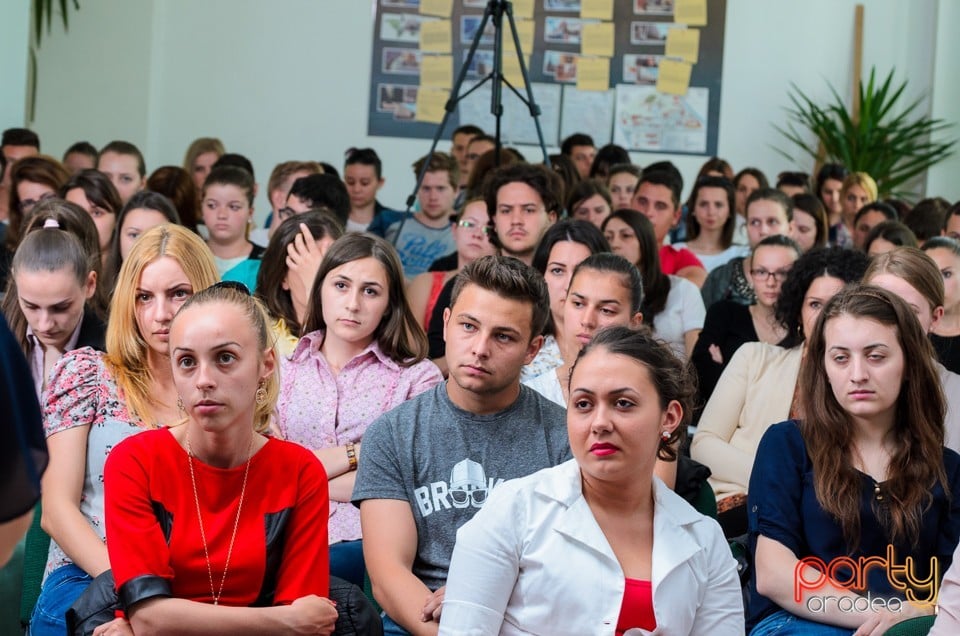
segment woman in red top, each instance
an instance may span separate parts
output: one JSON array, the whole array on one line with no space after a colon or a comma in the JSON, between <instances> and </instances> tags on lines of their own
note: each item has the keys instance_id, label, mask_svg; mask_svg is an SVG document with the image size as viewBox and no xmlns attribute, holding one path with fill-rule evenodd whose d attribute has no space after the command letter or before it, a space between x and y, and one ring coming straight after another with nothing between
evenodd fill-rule
<instances>
[{"instance_id":1,"label":"woman in red top","mask_svg":"<svg viewBox=\"0 0 960 636\"><path fill-rule=\"evenodd\" d=\"M278 394L276 360L265 311L240 283L221 283L195 295L183 306L172 323L169 336L174 379L186 423L141 434L142 439L118 445L109 456L105 470L108 549L118 595L127 617L100 627L96 634L140 632L223 634L300 633L331 634L338 614L328 596L327 521L329 505L325 472L311 452L297 445L263 436Z\"/></svg>"}]
</instances>

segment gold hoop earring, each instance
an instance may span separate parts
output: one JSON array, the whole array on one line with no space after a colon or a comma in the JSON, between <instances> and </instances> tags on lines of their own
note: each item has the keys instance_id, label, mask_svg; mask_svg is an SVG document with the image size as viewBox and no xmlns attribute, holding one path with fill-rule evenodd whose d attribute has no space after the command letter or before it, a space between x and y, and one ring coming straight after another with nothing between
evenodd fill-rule
<instances>
[{"instance_id":1,"label":"gold hoop earring","mask_svg":"<svg viewBox=\"0 0 960 636\"><path fill-rule=\"evenodd\" d=\"M263 404L266 400L267 396L266 391L262 383L258 387L255 394L255 399L258 406Z\"/></svg>"}]
</instances>

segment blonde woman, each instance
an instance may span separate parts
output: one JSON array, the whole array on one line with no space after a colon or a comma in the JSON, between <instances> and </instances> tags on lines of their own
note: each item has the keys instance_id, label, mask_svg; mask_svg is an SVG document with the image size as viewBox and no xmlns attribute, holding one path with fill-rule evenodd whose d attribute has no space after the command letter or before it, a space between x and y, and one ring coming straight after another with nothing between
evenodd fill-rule
<instances>
[{"instance_id":1,"label":"blonde woman","mask_svg":"<svg viewBox=\"0 0 960 636\"><path fill-rule=\"evenodd\" d=\"M197 189L201 189L214 164L226 152L223 143L218 138L202 137L194 140L188 148L184 156L183 169L189 173Z\"/></svg>"},{"instance_id":2,"label":"blonde woman","mask_svg":"<svg viewBox=\"0 0 960 636\"><path fill-rule=\"evenodd\" d=\"M166 633L239 634L330 634L338 617L334 602L328 601L327 548L328 491L324 469L310 451L294 443L264 436L278 395L277 357L267 314L241 284L227 281L201 291L186 302L170 325L172 376L185 417L176 427L149 431L121 442L106 461L108 548L118 598L126 616L96 628L94 634Z\"/></svg>"},{"instance_id":3,"label":"blonde woman","mask_svg":"<svg viewBox=\"0 0 960 636\"><path fill-rule=\"evenodd\" d=\"M839 222L831 227L829 233L829 242L833 245L840 247L853 248L853 231L856 214L863 206L878 200L878 187L874 179L868 174L864 172L851 172L843 181L840 196L841 213Z\"/></svg>"},{"instance_id":4,"label":"blonde woman","mask_svg":"<svg viewBox=\"0 0 960 636\"><path fill-rule=\"evenodd\" d=\"M103 472L107 454L123 439L147 429L174 423L182 417L177 408L177 394L173 382L168 344L170 323L177 310L190 296L218 281L212 255L198 236L179 226L161 225L145 233L134 246L120 270L112 302L106 337L106 354L85 347L68 353L54 367L43 398L44 424L51 461L42 481L42 525L52 538L43 587L32 618L31 634L64 634L64 614L93 578L110 567L105 543Z\"/></svg>"}]
</instances>

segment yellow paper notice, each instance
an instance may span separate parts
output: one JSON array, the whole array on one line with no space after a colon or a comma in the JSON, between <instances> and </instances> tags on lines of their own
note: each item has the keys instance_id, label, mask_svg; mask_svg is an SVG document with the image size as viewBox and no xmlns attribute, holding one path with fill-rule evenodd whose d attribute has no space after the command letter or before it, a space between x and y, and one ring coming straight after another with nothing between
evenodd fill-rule
<instances>
[{"instance_id":1,"label":"yellow paper notice","mask_svg":"<svg viewBox=\"0 0 960 636\"><path fill-rule=\"evenodd\" d=\"M515 55L504 55L502 65L504 78L513 86L522 92L524 84L520 66L519 57ZM525 65L529 70L529 56L524 56Z\"/></svg>"},{"instance_id":2,"label":"yellow paper notice","mask_svg":"<svg viewBox=\"0 0 960 636\"><path fill-rule=\"evenodd\" d=\"M444 107L448 97L448 92L441 89L421 87L417 91L416 110L416 115L415 119L418 121L432 123L440 123L443 119L445 112Z\"/></svg>"},{"instance_id":3,"label":"yellow paper notice","mask_svg":"<svg viewBox=\"0 0 960 636\"><path fill-rule=\"evenodd\" d=\"M614 25L611 21L602 23L587 23L582 25L581 42L581 54L586 55L612 57L614 53Z\"/></svg>"},{"instance_id":4,"label":"yellow paper notice","mask_svg":"<svg viewBox=\"0 0 960 636\"><path fill-rule=\"evenodd\" d=\"M420 85L425 87L440 88L444 88L448 89L452 87L452 55L424 55L421 60L420 79Z\"/></svg>"},{"instance_id":5,"label":"yellow paper notice","mask_svg":"<svg viewBox=\"0 0 960 636\"><path fill-rule=\"evenodd\" d=\"M533 49L533 45L535 28L535 22L531 20L515 20L517 35L520 41L521 51L527 54L531 53ZM512 34L508 29L503 32L503 51L515 53L515 48Z\"/></svg>"},{"instance_id":6,"label":"yellow paper notice","mask_svg":"<svg viewBox=\"0 0 960 636\"><path fill-rule=\"evenodd\" d=\"M452 53L452 33L450 21L442 20L426 21L421 22L420 31L420 50L423 52L442 53Z\"/></svg>"},{"instance_id":7,"label":"yellow paper notice","mask_svg":"<svg viewBox=\"0 0 960 636\"><path fill-rule=\"evenodd\" d=\"M420 0L420 5L419 10L421 14L437 16L447 18L451 18L452 10L453 0Z\"/></svg>"},{"instance_id":8,"label":"yellow paper notice","mask_svg":"<svg viewBox=\"0 0 960 636\"><path fill-rule=\"evenodd\" d=\"M693 64L698 62L700 35L699 29L668 29L665 47L665 55L668 57L680 58Z\"/></svg>"},{"instance_id":9,"label":"yellow paper notice","mask_svg":"<svg viewBox=\"0 0 960 636\"><path fill-rule=\"evenodd\" d=\"M689 62L668 59L664 59L660 61L658 77L656 87L657 91L668 94L679 95L686 95L688 90L691 76L692 66Z\"/></svg>"},{"instance_id":10,"label":"yellow paper notice","mask_svg":"<svg viewBox=\"0 0 960 636\"><path fill-rule=\"evenodd\" d=\"M610 73L610 59L603 57L579 57L577 64L577 89L584 91L607 91L610 87L609 77Z\"/></svg>"},{"instance_id":11,"label":"yellow paper notice","mask_svg":"<svg viewBox=\"0 0 960 636\"><path fill-rule=\"evenodd\" d=\"M707 0L676 0L674 12L674 20L679 23L683 23L692 26L705 26L707 23Z\"/></svg>"},{"instance_id":12,"label":"yellow paper notice","mask_svg":"<svg viewBox=\"0 0 960 636\"><path fill-rule=\"evenodd\" d=\"M532 19L534 15L534 8L535 4L534 0L512 0L514 19Z\"/></svg>"},{"instance_id":13,"label":"yellow paper notice","mask_svg":"<svg viewBox=\"0 0 960 636\"><path fill-rule=\"evenodd\" d=\"M581 7L581 18L587 18L605 20L612 20L613 16L614 0L582 0Z\"/></svg>"}]
</instances>

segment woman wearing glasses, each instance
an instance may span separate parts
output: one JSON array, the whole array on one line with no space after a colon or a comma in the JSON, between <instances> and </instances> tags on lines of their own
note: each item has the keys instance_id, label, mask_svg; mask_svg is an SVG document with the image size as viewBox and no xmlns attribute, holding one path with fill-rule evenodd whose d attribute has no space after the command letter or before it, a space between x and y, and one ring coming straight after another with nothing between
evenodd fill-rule
<instances>
[{"instance_id":1,"label":"woman wearing glasses","mask_svg":"<svg viewBox=\"0 0 960 636\"><path fill-rule=\"evenodd\" d=\"M806 345L806 334L810 333L823 305L848 283L860 280L867 265L866 255L839 248L829 248L807 252L795 262L783 283L780 298L775 311L778 320L787 333L780 346L759 342L746 343L738 349L721 375L710 399L703 408L697 431L691 444L691 457L709 467L713 473L710 482L718 499L719 519L729 537L746 533L746 492L760 438L771 424L797 416L797 380Z\"/></svg>"},{"instance_id":2,"label":"woman wearing glasses","mask_svg":"<svg viewBox=\"0 0 960 636\"><path fill-rule=\"evenodd\" d=\"M410 306L417 321L425 332L429 327L430 319L441 292L446 284L464 267L480 257L495 254L495 249L489 240L488 216L486 205L483 199L472 199L465 203L456 223L451 228L456 246L456 253L450 255L454 269L425 272L414 277L409 284L406 291Z\"/></svg>"},{"instance_id":3,"label":"woman wearing glasses","mask_svg":"<svg viewBox=\"0 0 960 636\"><path fill-rule=\"evenodd\" d=\"M794 262L799 258L801 250L793 240L783 235L772 235L761 240L753 249L750 259L750 277L757 301L748 306L731 300L718 301L708 308L703 329L691 356L698 375L700 401L708 400L721 374L738 348L744 343L760 341L770 344L779 344L787 335L786 330L775 317L775 305L780 295L782 284Z\"/></svg>"},{"instance_id":4,"label":"woman wearing glasses","mask_svg":"<svg viewBox=\"0 0 960 636\"><path fill-rule=\"evenodd\" d=\"M169 332L173 315L190 296L218 281L213 258L200 237L179 226L163 225L148 231L136 242L121 269L113 296L106 334L106 354L85 347L66 353L53 369L43 399L45 433L51 461L42 481L42 525L52 538L42 590L31 620L31 634L65 634L65 613L93 578L111 568L104 539L104 464L110 452L121 441L140 432L179 421L183 415L177 408L178 396L173 381L169 349Z\"/></svg>"}]
</instances>

